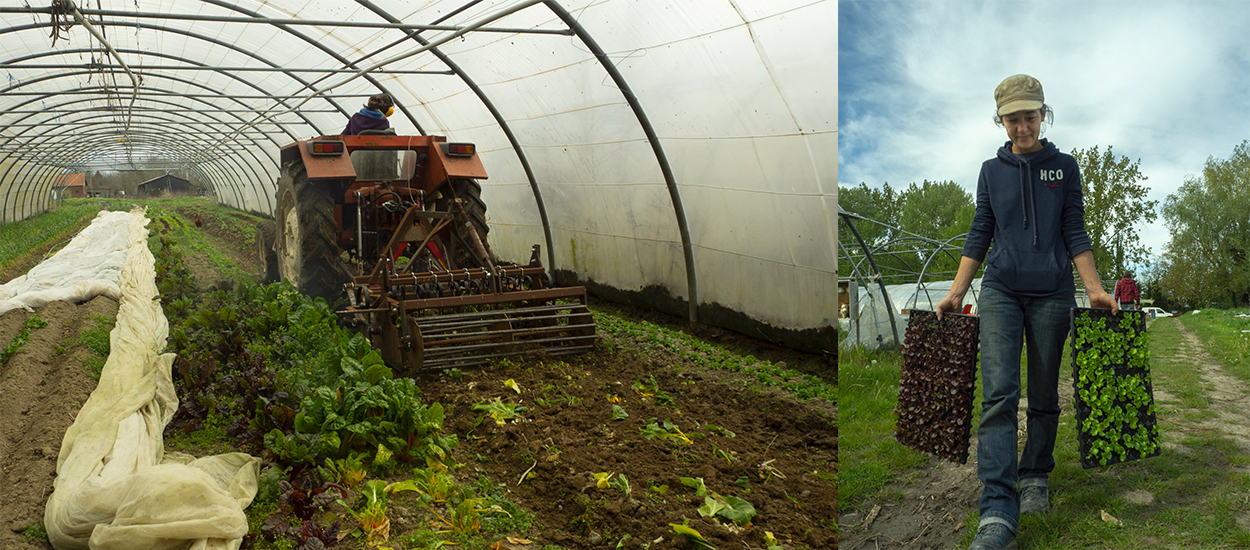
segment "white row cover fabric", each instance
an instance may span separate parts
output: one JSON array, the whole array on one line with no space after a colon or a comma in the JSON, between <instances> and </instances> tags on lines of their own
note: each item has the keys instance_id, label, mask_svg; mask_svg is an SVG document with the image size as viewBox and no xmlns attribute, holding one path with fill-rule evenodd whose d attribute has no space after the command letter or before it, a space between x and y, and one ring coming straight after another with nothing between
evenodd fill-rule
<instances>
[{"instance_id":1,"label":"white row cover fabric","mask_svg":"<svg viewBox=\"0 0 1250 550\"><path fill-rule=\"evenodd\" d=\"M120 283L122 293L116 326L110 336L111 350L98 385L62 439L53 491L46 506L44 523L53 546L58 549L131 550L189 548L197 550L237 550L248 528L244 511L256 494L260 460L239 452L198 459L184 455L165 456L162 432L179 405L170 374L175 354L162 354L169 329L157 295L153 257L147 247L144 212L134 211L121 231L128 243Z\"/></svg>"},{"instance_id":2,"label":"white row cover fabric","mask_svg":"<svg viewBox=\"0 0 1250 550\"><path fill-rule=\"evenodd\" d=\"M82 303L102 294L116 300L120 299L121 293L118 283L128 244L128 227L133 217L130 213L101 211L88 227L78 233L64 248L23 275L0 286L0 314L19 307L29 310L60 300Z\"/></svg>"}]
</instances>

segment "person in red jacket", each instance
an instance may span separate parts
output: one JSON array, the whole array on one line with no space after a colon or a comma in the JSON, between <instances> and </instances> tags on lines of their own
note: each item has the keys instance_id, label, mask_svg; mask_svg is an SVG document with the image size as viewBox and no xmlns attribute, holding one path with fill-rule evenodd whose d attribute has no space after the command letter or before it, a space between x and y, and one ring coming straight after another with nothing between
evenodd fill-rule
<instances>
[{"instance_id":1,"label":"person in red jacket","mask_svg":"<svg viewBox=\"0 0 1250 550\"><path fill-rule=\"evenodd\" d=\"M1132 279L1130 272L1126 270L1123 274L1123 278L1117 282L1114 293L1116 301L1120 303L1120 309L1127 310L1136 310L1140 308L1139 292L1135 280Z\"/></svg>"}]
</instances>

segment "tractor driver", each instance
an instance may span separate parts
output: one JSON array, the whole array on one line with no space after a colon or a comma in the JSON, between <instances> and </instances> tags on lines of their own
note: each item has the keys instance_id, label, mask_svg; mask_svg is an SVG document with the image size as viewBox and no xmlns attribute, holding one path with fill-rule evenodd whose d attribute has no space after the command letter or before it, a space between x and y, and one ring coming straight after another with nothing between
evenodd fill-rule
<instances>
[{"instance_id":1,"label":"tractor driver","mask_svg":"<svg viewBox=\"0 0 1250 550\"><path fill-rule=\"evenodd\" d=\"M352 115L342 135L356 135L366 130L374 130L381 131L390 129L390 125L387 119L394 111L394 100L387 94L371 95L360 111Z\"/></svg>"}]
</instances>

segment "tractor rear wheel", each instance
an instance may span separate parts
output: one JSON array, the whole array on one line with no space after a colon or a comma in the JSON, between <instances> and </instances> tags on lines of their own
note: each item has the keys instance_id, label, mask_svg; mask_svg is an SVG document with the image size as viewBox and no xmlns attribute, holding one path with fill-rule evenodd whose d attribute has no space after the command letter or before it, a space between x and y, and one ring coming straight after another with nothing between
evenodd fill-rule
<instances>
[{"instance_id":1,"label":"tractor rear wheel","mask_svg":"<svg viewBox=\"0 0 1250 550\"><path fill-rule=\"evenodd\" d=\"M270 284L281 279L278 266L278 255L274 248L276 236L276 224L268 222L262 222L255 227L255 241L259 274L259 279L262 284Z\"/></svg>"},{"instance_id":2,"label":"tractor rear wheel","mask_svg":"<svg viewBox=\"0 0 1250 550\"><path fill-rule=\"evenodd\" d=\"M343 284L350 280L350 271L342 262L337 242L338 229L334 217L335 198L330 185L310 182L302 162L294 161L285 165L278 183L276 220L277 234L278 269L283 279L289 281L301 292L310 296L323 298L332 305L343 296Z\"/></svg>"},{"instance_id":3,"label":"tractor rear wheel","mask_svg":"<svg viewBox=\"0 0 1250 550\"><path fill-rule=\"evenodd\" d=\"M454 179L451 184L456 197L464 202L464 208L469 220L473 226L486 249L490 255L490 245L488 239L489 227L485 220L486 206L481 197L481 186L476 180L468 179ZM462 240L462 245L458 249L457 259L458 267L476 266L481 267L481 263L472 247L472 242L466 229L457 228L457 234Z\"/></svg>"}]
</instances>

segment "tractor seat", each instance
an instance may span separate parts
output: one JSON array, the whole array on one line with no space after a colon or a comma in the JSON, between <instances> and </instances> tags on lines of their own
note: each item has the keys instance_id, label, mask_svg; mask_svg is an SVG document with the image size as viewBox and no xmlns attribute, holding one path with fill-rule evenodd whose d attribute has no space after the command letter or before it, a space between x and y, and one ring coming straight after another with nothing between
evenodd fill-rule
<instances>
[{"instance_id":1,"label":"tractor seat","mask_svg":"<svg viewBox=\"0 0 1250 550\"><path fill-rule=\"evenodd\" d=\"M358 135L396 135L394 128L389 128L384 130L368 129L362 130L358 132Z\"/></svg>"}]
</instances>

